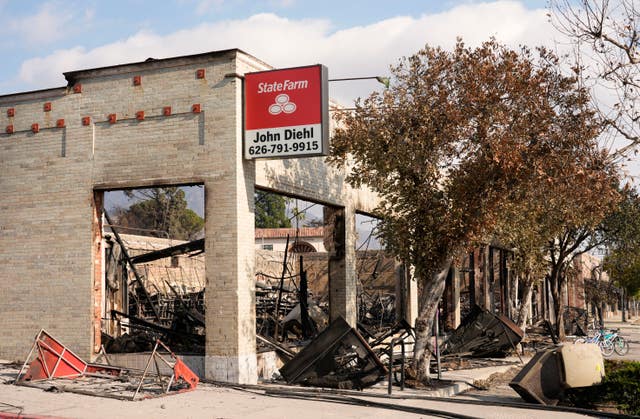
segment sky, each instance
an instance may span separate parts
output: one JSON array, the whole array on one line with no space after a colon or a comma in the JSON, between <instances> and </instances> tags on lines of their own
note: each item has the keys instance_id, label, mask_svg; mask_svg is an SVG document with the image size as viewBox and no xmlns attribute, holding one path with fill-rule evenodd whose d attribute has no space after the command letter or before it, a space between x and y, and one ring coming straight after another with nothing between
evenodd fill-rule
<instances>
[{"instance_id":1,"label":"sky","mask_svg":"<svg viewBox=\"0 0 640 419\"><path fill-rule=\"evenodd\" d=\"M64 72L143 61L149 57L164 58L234 48L238 48L278 68L324 63L329 69L329 78L389 76L389 66L397 64L401 57L411 55L427 44L450 49L460 36L467 45L475 46L492 37L512 47L543 45L563 49L547 17L546 0L406 0L392 1L366 0L166 0L162 1L136 0L68 0L62 1L0 0L0 95L65 86ZM330 97L347 106L357 98L383 88L381 84L369 79L355 81L330 83ZM190 207L203 216L202 193L196 189L187 193ZM113 205L128 205L123 196L114 194Z\"/></svg>"},{"instance_id":2,"label":"sky","mask_svg":"<svg viewBox=\"0 0 640 419\"><path fill-rule=\"evenodd\" d=\"M562 36L556 32L547 17L547 0L403 0L391 1L369 0L154 0L63 0L0 0L0 95L65 86L64 72L143 61L148 58L165 58L233 48L238 48L277 68L321 64L328 66L330 79L337 78L388 76L390 66L397 64L402 57L411 55L427 44L451 49L459 36L467 45L476 46L492 37L511 47L544 45L562 53L569 48ZM330 97L348 107L355 99L384 88L373 79L332 83L328 86ZM202 193L197 187L187 193L190 207L203 216ZM633 161L628 172L635 176L640 173L640 165ZM127 205L127 200L120 196L112 205Z\"/></svg>"},{"instance_id":3,"label":"sky","mask_svg":"<svg viewBox=\"0 0 640 419\"><path fill-rule=\"evenodd\" d=\"M62 1L0 0L0 95L62 86L66 84L62 72L143 61L149 57L164 58L234 48L238 48L277 68L321 64L328 66L330 78L389 76L389 66L397 64L402 57L411 55L427 44L451 49L459 36L469 46L476 46L492 37L511 47L544 45L561 53L568 50L567 44L547 20L547 0L404 0L391 1L367 0L166 0L162 1L138 0L66 0ZM384 87L373 79L330 83L330 97L348 107L357 97L364 97ZM203 207L199 203L193 208L200 213Z\"/></svg>"},{"instance_id":4,"label":"sky","mask_svg":"<svg viewBox=\"0 0 640 419\"><path fill-rule=\"evenodd\" d=\"M0 51L2 58L0 66L0 95L4 94L64 86L63 72L142 61L149 57L163 58L233 48L239 48L278 68L320 63L329 67L329 78L385 76L401 57L411 55L426 44L451 47L459 36L469 45L477 45L492 36L509 45L554 45L554 32L546 17L545 0L498 1L448 0L402 0L393 2L372 0L335 1L331 0L169 0L161 1L133 0L122 1L72 0L58 1L0 0ZM346 105L356 97L363 97L382 86L372 80L330 83L330 96Z\"/></svg>"}]
</instances>

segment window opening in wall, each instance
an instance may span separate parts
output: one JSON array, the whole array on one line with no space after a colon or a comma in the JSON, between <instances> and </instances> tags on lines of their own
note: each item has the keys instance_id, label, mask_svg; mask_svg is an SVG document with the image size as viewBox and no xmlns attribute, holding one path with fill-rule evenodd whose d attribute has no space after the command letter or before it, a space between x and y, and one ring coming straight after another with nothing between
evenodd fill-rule
<instances>
[{"instance_id":1,"label":"window opening in wall","mask_svg":"<svg viewBox=\"0 0 640 419\"><path fill-rule=\"evenodd\" d=\"M397 288L396 290L398 264L395 258L387 253L382 243L378 237L380 219L367 215L357 213L356 218L356 231L357 235L356 246L357 263L356 268L357 279L358 321L374 334L393 326L397 317L396 308Z\"/></svg>"},{"instance_id":2,"label":"window opening in wall","mask_svg":"<svg viewBox=\"0 0 640 419\"><path fill-rule=\"evenodd\" d=\"M329 254L325 245L327 241L327 226L325 226L325 205L264 190L257 190L255 194L256 288L256 331L259 336L258 342L259 350L264 346L260 338L290 341L298 341L310 337L327 326L329 319L328 260ZM302 294L306 294L306 303L300 304Z\"/></svg>"},{"instance_id":3,"label":"window opening in wall","mask_svg":"<svg viewBox=\"0 0 640 419\"><path fill-rule=\"evenodd\" d=\"M328 205L275 194L268 191L257 191L255 198L256 232L256 324L258 351L274 351L283 361L282 376L289 382L294 382L291 377L300 373L307 376L304 380L313 385L343 388L357 388L368 385L365 381L375 382L382 376L378 357L391 351L389 345L399 345L399 340L409 339L412 332L407 323L396 323L395 300L397 265L395 259L386 255L377 238L376 226L379 221L366 216L354 214L344 207ZM298 369L299 359L308 358L310 353L320 356L310 364ZM266 226L265 220L279 220L279 224ZM266 244L272 245L273 251L263 250ZM363 308L359 317L358 306ZM357 231L358 240L352 236Z\"/></svg>"},{"instance_id":4,"label":"window opening in wall","mask_svg":"<svg viewBox=\"0 0 640 419\"><path fill-rule=\"evenodd\" d=\"M138 352L151 350L158 337L176 352L204 354L205 322L204 294L205 290L204 225L204 185L171 186L101 191L94 192L103 197L101 253L103 285L102 289L101 340L107 353Z\"/></svg>"}]
</instances>

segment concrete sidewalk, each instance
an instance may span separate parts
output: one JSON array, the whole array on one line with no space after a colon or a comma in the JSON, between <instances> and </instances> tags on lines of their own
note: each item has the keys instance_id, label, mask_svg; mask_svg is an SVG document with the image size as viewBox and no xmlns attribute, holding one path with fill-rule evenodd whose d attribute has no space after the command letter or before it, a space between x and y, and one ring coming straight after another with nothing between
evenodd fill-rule
<instances>
[{"instance_id":1,"label":"concrete sidewalk","mask_svg":"<svg viewBox=\"0 0 640 419\"><path fill-rule=\"evenodd\" d=\"M626 322L622 322L622 313L623 312L619 311L615 313L611 313L604 319L605 325L609 323L617 324L619 323L623 325L634 326L640 326L640 316L634 316L627 312L626 315Z\"/></svg>"},{"instance_id":2,"label":"concrete sidewalk","mask_svg":"<svg viewBox=\"0 0 640 419\"><path fill-rule=\"evenodd\" d=\"M410 390L412 393L416 391L423 395L427 395L431 397L451 397L459 394L471 389L477 388L477 383L486 381L495 374L499 374L504 373L515 367L519 369L523 367L529 361L530 357L523 357L523 363L521 363L518 357L508 357L497 361L503 362L503 365L445 371L441 373L441 381L442 387L431 389ZM393 389L394 394L400 394L396 386Z\"/></svg>"},{"instance_id":3,"label":"concrete sidewalk","mask_svg":"<svg viewBox=\"0 0 640 419\"><path fill-rule=\"evenodd\" d=\"M414 414L390 409L359 406L346 406L340 403L321 401L282 398L275 394L290 391L314 391L314 389L278 384L268 384L255 388L244 389L201 383L195 391L163 397L133 402L69 393L59 393L44 391L40 389L10 384L17 374L17 368L0 360L0 418L15 418L27 415L60 418L132 418L143 417L166 418L243 417L274 418L299 417L303 415L306 419L318 417L325 418L349 418L372 417L391 418L418 417ZM474 387L474 382L488 379L492 374L504 372L520 364L516 358L504 360L510 364L489 367L443 372L441 382L432 389L406 389L402 392L398 386L393 387L393 398L386 398L388 384L384 381L363 391L355 391L335 397L350 400L372 397L384 404L430 406L433 402L416 400L423 397L450 397ZM490 410L485 416L475 412L470 416L491 417ZM407 402L404 398L415 399Z\"/></svg>"}]
</instances>

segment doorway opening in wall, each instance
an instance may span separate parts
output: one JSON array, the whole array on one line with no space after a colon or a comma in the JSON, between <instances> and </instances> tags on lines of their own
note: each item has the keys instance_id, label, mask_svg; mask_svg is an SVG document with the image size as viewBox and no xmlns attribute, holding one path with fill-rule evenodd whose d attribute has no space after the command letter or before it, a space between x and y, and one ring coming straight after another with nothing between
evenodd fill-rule
<instances>
[{"instance_id":1,"label":"doorway opening in wall","mask_svg":"<svg viewBox=\"0 0 640 419\"><path fill-rule=\"evenodd\" d=\"M357 282L358 322L367 328L368 332L375 334L393 326L399 318L397 310L401 304L397 299L409 293L402 293L402 288L399 283L398 272L399 265L396 259L386 251L383 244L379 238L379 227L380 219L366 214L356 213L356 253L357 261L356 268Z\"/></svg>"},{"instance_id":2,"label":"doorway opening in wall","mask_svg":"<svg viewBox=\"0 0 640 419\"><path fill-rule=\"evenodd\" d=\"M175 352L183 353L204 354L205 334L205 313L204 294L205 290L204 225L204 185L171 185L158 187L95 191L98 230L96 257L99 261L101 284L100 342L108 354L151 351L157 338L163 341Z\"/></svg>"},{"instance_id":3,"label":"doorway opening in wall","mask_svg":"<svg viewBox=\"0 0 640 419\"><path fill-rule=\"evenodd\" d=\"M256 256L255 265L256 287L256 332L259 336L258 349L263 349L261 338L291 341L301 340L310 337L327 326L329 319L328 261L330 253L326 236L331 226L325 225L325 216L328 207L322 204L265 190L257 189L255 195L255 236Z\"/></svg>"}]
</instances>

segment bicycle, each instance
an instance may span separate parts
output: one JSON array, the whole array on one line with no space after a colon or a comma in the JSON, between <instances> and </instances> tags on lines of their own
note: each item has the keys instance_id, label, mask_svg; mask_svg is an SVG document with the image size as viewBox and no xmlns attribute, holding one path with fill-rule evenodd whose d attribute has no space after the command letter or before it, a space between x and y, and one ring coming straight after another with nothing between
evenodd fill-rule
<instances>
[{"instance_id":1,"label":"bicycle","mask_svg":"<svg viewBox=\"0 0 640 419\"><path fill-rule=\"evenodd\" d=\"M586 338L580 338L574 341L574 344L587 343L593 343L597 344L600 350L604 357L608 357L612 355L615 350L612 340L607 338L603 330L597 330L593 336L589 336Z\"/></svg>"},{"instance_id":2,"label":"bicycle","mask_svg":"<svg viewBox=\"0 0 640 419\"><path fill-rule=\"evenodd\" d=\"M627 341L623 337L619 335L619 329L613 329L609 333L605 335L605 339L610 340L615 351L618 355L623 356L627 354L629 350L629 345Z\"/></svg>"}]
</instances>

